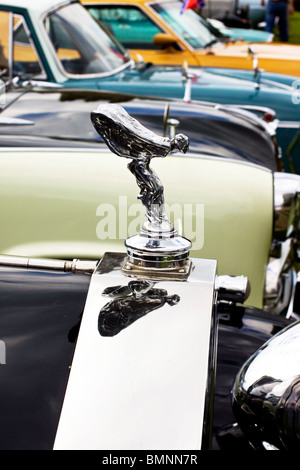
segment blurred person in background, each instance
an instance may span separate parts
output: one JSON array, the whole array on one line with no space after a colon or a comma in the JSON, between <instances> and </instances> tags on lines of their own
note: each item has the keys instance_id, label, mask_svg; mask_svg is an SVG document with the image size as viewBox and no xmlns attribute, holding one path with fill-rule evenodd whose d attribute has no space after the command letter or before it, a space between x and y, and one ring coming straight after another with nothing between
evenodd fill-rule
<instances>
[{"instance_id":1,"label":"blurred person in background","mask_svg":"<svg viewBox=\"0 0 300 470\"><path fill-rule=\"evenodd\" d=\"M281 42L288 42L289 38L289 16L294 13L294 0L268 0L266 11L266 31L272 34L276 23L277 18L278 20L279 37ZM262 0L260 5L265 6L265 0Z\"/></svg>"}]
</instances>

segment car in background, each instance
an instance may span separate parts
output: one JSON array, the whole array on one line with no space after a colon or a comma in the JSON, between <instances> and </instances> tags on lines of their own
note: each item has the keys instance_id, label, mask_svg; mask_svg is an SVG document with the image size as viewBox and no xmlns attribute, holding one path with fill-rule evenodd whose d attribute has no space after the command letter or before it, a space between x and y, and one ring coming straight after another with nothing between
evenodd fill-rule
<instances>
[{"instance_id":1,"label":"car in background","mask_svg":"<svg viewBox=\"0 0 300 470\"><path fill-rule=\"evenodd\" d=\"M206 0L204 5L201 10L201 11L205 17L210 18L215 18L215 17L223 15L224 13L232 11L232 0Z\"/></svg>"},{"instance_id":2,"label":"car in background","mask_svg":"<svg viewBox=\"0 0 300 470\"><path fill-rule=\"evenodd\" d=\"M259 64L257 50L250 45L245 50L247 54L247 67L235 68L226 64L222 58L211 66L207 65L197 52L193 50L193 44L189 45L184 37L185 33L177 26L185 20L179 15L180 3L175 2L174 17L160 18L157 13L142 0L132 1L125 0L122 4L103 4L103 0L92 0L88 3L84 0L83 4L88 8L95 17L105 24L123 46L130 51L133 57L160 64L177 64L185 60L191 68L201 67L202 74L206 71L213 75L218 75L252 81L263 84L277 83L292 86L297 78L286 71L278 73L271 72ZM229 39L216 29L196 10L189 10L188 15L192 15L190 19L194 25L196 41L198 40L199 23L201 28L210 39L212 43L222 42L228 48ZM114 17L111 12L115 10L122 11L124 25L114 24ZM181 37L183 44L177 43L178 38L173 35L173 27L179 28L177 34ZM147 36L140 37L140 22L144 23L144 28L147 32ZM244 30L248 34L265 34L260 31ZM210 48L206 55L215 55ZM162 3L166 8L173 3ZM166 39L163 44L156 44L162 39ZM125 27L127 34L122 34ZM168 27L168 21L172 23Z\"/></svg>"},{"instance_id":3,"label":"car in background","mask_svg":"<svg viewBox=\"0 0 300 470\"><path fill-rule=\"evenodd\" d=\"M265 12L266 10L264 2L260 0L207 0L202 12L205 17L209 17L210 16L225 22L227 26L237 25L245 29L263 27L265 20Z\"/></svg>"},{"instance_id":4,"label":"car in background","mask_svg":"<svg viewBox=\"0 0 300 470\"><path fill-rule=\"evenodd\" d=\"M244 8L247 10L248 18L250 23L253 28L261 28L265 27L266 15L266 7L267 1L265 0L239 0L238 4L240 8Z\"/></svg>"},{"instance_id":5,"label":"car in background","mask_svg":"<svg viewBox=\"0 0 300 470\"><path fill-rule=\"evenodd\" d=\"M100 90L139 96L182 99L187 102L200 101L230 105L235 105L256 111L261 115L262 109L274 109L278 120L277 136L287 167L297 154L298 141L294 144L299 126L299 115L297 106L293 105L294 88L261 77L259 71L254 81L228 77L201 70L190 71L187 67L169 66L157 66L146 63L135 64L126 54L121 45L97 23L79 2L67 2L44 0L34 4L25 0L13 3L7 0L0 3L1 33L3 37L2 54L0 61L1 73L7 83L13 82L18 85L34 83L44 86L59 86ZM292 144L292 153L287 154Z\"/></svg>"},{"instance_id":6,"label":"car in background","mask_svg":"<svg viewBox=\"0 0 300 470\"><path fill-rule=\"evenodd\" d=\"M201 16L191 9L182 11L182 3L178 0L167 0L148 2L144 0L122 0L105 3L105 0L84 0L84 3L92 14L108 26L119 41L136 56L138 54L143 56L144 61L159 64L181 64L183 60L187 60L191 66L231 68L236 69L252 69L252 63L250 51L256 56L258 67L268 72L289 74L296 77L300 77L300 46L296 45L273 43L226 42L215 35Z\"/></svg>"},{"instance_id":7,"label":"car in background","mask_svg":"<svg viewBox=\"0 0 300 470\"><path fill-rule=\"evenodd\" d=\"M224 23L218 20L208 18L207 21L214 29L214 33L218 38L218 32L221 33L222 37L226 37L235 40L242 40L250 42L272 42L274 37L274 33L269 33L265 31L255 29L245 28L231 28L227 27Z\"/></svg>"}]
</instances>

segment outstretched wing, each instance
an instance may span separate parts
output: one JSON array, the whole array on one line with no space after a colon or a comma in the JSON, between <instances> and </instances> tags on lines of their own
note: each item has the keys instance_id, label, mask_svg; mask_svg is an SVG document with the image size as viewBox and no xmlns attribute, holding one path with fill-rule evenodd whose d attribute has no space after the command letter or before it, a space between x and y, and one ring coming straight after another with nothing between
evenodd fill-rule
<instances>
[{"instance_id":1,"label":"outstretched wing","mask_svg":"<svg viewBox=\"0 0 300 470\"><path fill-rule=\"evenodd\" d=\"M142 125L135 119L128 114L121 106L114 104L99 105L97 110L91 113L91 120L96 130L102 137L111 151L120 156L130 158L149 157L147 158L158 157L166 157L172 148L172 142L169 138L162 137L149 130Z\"/></svg>"}]
</instances>

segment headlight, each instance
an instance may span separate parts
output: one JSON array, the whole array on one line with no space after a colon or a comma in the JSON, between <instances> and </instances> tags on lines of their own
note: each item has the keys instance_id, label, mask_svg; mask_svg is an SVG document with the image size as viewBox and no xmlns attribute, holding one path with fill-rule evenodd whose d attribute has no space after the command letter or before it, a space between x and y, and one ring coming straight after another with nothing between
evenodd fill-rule
<instances>
[{"instance_id":1,"label":"headlight","mask_svg":"<svg viewBox=\"0 0 300 470\"><path fill-rule=\"evenodd\" d=\"M298 175L283 173L274 173L274 221L272 247L268 264L266 270L264 296L264 309L279 314L291 315L292 307L293 293L295 289L296 281L295 261L298 257L300 206L300 176Z\"/></svg>"},{"instance_id":2,"label":"headlight","mask_svg":"<svg viewBox=\"0 0 300 470\"><path fill-rule=\"evenodd\" d=\"M253 356L249 360L241 370L237 377L233 390L233 408L239 425L253 446L258 449L276 448L282 450L298 450L300 443L300 322L297 322L277 335L264 346Z\"/></svg>"}]
</instances>

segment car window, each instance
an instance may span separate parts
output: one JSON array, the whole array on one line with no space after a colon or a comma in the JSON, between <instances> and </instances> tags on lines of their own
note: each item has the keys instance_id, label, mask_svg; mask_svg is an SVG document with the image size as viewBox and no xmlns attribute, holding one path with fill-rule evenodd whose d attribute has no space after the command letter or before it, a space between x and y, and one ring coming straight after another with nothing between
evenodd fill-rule
<instances>
[{"instance_id":1,"label":"car window","mask_svg":"<svg viewBox=\"0 0 300 470\"><path fill-rule=\"evenodd\" d=\"M154 45L154 36L163 31L142 11L138 7L112 6L105 6L89 7L89 11L95 18L103 23L126 49L160 49L160 47Z\"/></svg>"},{"instance_id":2,"label":"car window","mask_svg":"<svg viewBox=\"0 0 300 470\"><path fill-rule=\"evenodd\" d=\"M28 30L24 19L21 15L17 15L6 11L0 11L0 63L1 75L5 76L9 74L9 72L14 76L18 75L24 78L34 77L37 78L46 78L46 75L43 70L32 42L28 33ZM13 70L8 70L12 63L13 65ZM13 48L10 50L10 43L13 43Z\"/></svg>"},{"instance_id":3,"label":"car window","mask_svg":"<svg viewBox=\"0 0 300 470\"><path fill-rule=\"evenodd\" d=\"M81 4L69 4L60 8L47 16L44 21L44 26L59 61L66 72L73 75L81 75L108 73L112 72L129 61L128 57L124 55L124 51L121 45L101 27L101 26L86 10Z\"/></svg>"}]
</instances>

